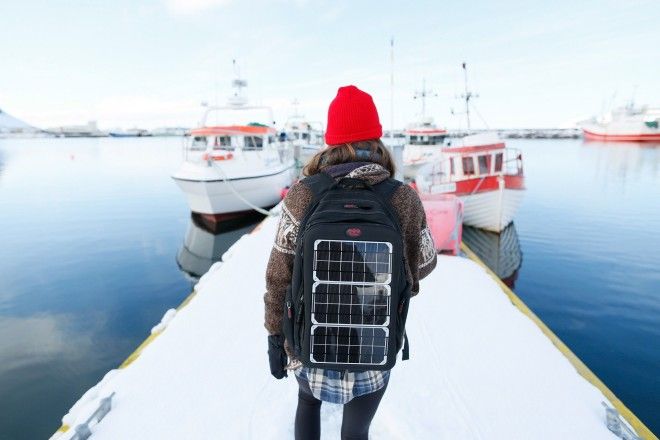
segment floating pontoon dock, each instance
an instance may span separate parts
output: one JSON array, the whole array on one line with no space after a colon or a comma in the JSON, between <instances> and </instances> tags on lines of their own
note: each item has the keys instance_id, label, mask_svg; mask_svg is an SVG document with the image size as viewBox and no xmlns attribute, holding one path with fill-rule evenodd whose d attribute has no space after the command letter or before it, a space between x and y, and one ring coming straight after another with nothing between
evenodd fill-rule
<instances>
[{"instance_id":1,"label":"floating pontoon dock","mask_svg":"<svg viewBox=\"0 0 660 440\"><path fill-rule=\"evenodd\" d=\"M373 439L617 439L613 431L619 430L621 438L657 438L533 315L516 295L503 285L464 248L470 258L440 256L436 270L421 283L421 294L412 300L408 329L411 346L411 360L398 363L392 372L390 385L371 427ZM263 324L264 273L276 230L277 218L268 218L252 233L239 239L199 282L194 293L175 311L170 309L149 337L117 370L113 370L74 405L52 439L65 440L91 438L95 440L139 439L292 439L297 387L293 375L278 381L270 377L266 352L266 334ZM341 406L323 404L323 439L339 439Z\"/></svg>"}]
</instances>

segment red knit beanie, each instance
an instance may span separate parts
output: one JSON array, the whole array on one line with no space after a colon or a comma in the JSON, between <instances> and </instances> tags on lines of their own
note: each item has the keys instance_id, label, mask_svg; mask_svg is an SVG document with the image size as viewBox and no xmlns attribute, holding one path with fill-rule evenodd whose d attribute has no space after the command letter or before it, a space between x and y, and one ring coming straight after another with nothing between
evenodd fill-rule
<instances>
[{"instance_id":1,"label":"red knit beanie","mask_svg":"<svg viewBox=\"0 0 660 440\"><path fill-rule=\"evenodd\" d=\"M379 139L382 135L382 129L376 107L371 96L352 85L338 88L337 95L330 104L328 111L327 130L325 134L326 144L330 146L372 139Z\"/></svg>"}]
</instances>

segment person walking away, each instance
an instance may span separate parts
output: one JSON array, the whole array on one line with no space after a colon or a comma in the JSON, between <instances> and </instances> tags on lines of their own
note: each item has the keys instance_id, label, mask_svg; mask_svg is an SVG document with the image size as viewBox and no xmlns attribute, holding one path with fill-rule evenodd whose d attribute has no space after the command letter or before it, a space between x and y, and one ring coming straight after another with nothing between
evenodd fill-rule
<instances>
[{"instance_id":1,"label":"person walking away","mask_svg":"<svg viewBox=\"0 0 660 440\"><path fill-rule=\"evenodd\" d=\"M334 182L359 181L374 189L389 185L395 188L387 201L389 208L395 215L403 245L402 253L405 264L405 277L412 297L419 292L419 281L433 271L437 260L435 248L426 220L422 204L415 190L394 180L394 163L391 155L380 139L382 132L377 110L370 95L351 85L339 88L336 96L329 106L325 139L327 147L312 157L303 172L306 178L294 184L287 193L282 205L281 216L266 272L265 315L265 326L268 332L268 351L271 374L279 380L292 369L299 385L298 402L295 419L295 438L299 440L315 440L320 438L320 409L323 401L343 405L341 439L367 439L370 425L389 382L390 370L345 371L304 366L293 349L293 341L285 338L282 326L286 312L285 295L292 282L294 262L301 224L312 207L315 197L311 182L321 177Z\"/></svg>"}]
</instances>

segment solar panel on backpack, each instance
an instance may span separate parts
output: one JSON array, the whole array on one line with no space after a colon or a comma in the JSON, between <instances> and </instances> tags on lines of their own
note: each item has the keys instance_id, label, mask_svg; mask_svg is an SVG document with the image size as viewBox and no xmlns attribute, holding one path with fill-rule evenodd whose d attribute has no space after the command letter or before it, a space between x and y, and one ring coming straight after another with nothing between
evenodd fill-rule
<instances>
[{"instance_id":1,"label":"solar panel on backpack","mask_svg":"<svg viewBox=\"0 0 660 440\"><path fill-rule=\"evenodd\" d=\"M314 244L312 301L311 316L310 360L315 363L363 365L384 365L387 361L391 300L392 262L392 244L388 242L337 240L316 240Z\"/></svg>"}]
</instances>

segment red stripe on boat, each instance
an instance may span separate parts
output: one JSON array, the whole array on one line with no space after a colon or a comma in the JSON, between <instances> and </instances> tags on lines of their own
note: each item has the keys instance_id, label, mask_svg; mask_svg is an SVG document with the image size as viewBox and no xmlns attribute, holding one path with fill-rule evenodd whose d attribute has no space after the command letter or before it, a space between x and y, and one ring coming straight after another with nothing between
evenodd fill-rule
<instances>
[{"instance_id":1,"label":"red stripe on boat","mask_svg":"<svg viewBox=\"0 0 660 440\"><path fill-rule=\"evenodd\" d=\"M275 134L276 132L275 128L264 126L245 126L233 125L231 126L216 126L202 127L194 129L190 132L192 136L230 135L256 135Z\"/></svg>"},{"instance_id":2,"label":"red stripe on boat","mask_svg":"<svg viewBox=\"0 0 660 440\"><path fill-rule=\"evenodd\" d=\"M477 194L483 192L491 191L499 189L498 176L489 176L485 178L478 177L466 180L456 181L456 190L453 194L460 195L464 195ZM504 178L505 189L511 189L520 190L524 189L524 176L510 175L505 175Z\"/></svg>"},{"instance_id":3,"label":"red stripe on boat","mask_svg":"<svg viewBox=\"0 0 660 440\"><path fill-rule=\"evenodd\" d=\"M660 142L660 133L656 134L650 133L652 134L604 134L596 133L583 129L584 136L586 140L615 141L656 141Z\"/></svg>"}]
</instances>

